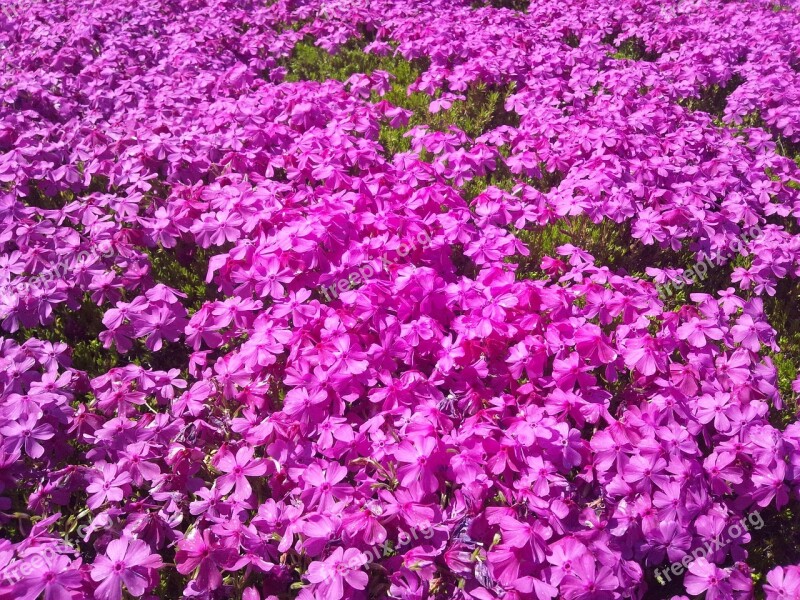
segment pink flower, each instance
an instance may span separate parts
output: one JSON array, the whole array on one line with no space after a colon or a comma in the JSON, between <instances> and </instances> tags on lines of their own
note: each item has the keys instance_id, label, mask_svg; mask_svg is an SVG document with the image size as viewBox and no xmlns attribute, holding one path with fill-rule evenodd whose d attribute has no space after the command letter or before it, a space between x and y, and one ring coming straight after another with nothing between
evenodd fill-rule
<instances>
[{"instance_id":1,"label":"pink flower","mask_svg":"<svg viewBox=\"0 0 800 600\"><path fill-rule=\"evenodd\" d=\"M34 415L30 414L24 416L21 421L9 424L4 427L0 428L0 434L6 437L4 443L8 450L13 452L22 447L31 458L39 458L43 456L44 452L44 447L38 442L49 440L54 437L55 433L51 425L44 423L38 423L38 419Z\"/></svg>"},{"instance_id":2,"label":"pink flower","mask_svg":"<svg viewBox=\"0 0 800 600\"><path fill-rule=\"evenodd\" d=\"M226 474L217 479L218 488L221 494L226 494L235 487L233 497L238 500L246 500L252 495L252 488L247 478L264 475L268 467L263 459L253 459L254 451L250 446L244 446L238 450L235 456L229 451L225 450L215 460L217 468Z\"/></svg>"},{"instance_id":3,"label":"pink flower","mask_svg":"<svg viewBox=\"0 0 800 600\"><path fill-rule=\"evenodd\" d=\"M437 439L429 437L421 438L416 436L412 439L402 441L394 451L395 459L403 464L399 467L398 472L402 485L409 486L415 483L419 483L424 491L431 492L436 489L437 484L436 471L437 464L436 459Z\"/></svg>"},{"instance_id":4,"label":"pink flower","mask_svg":"<svg viewBox=\"0 0 800 600\"><path fill-rule=\"evenodd\" d=\"M71 600L76 597L82 585L81 569L81 563L80 559L74 562L66 556L59 554L52 548L47 547L43 553L36 552L30 557L23 558L22 564L28 563L30 574L26 576L14 587L13 598L20 600L35 600L43 596L44 600ZM6 582L21 574L21 565L5 567ZM0 586L0 597L5 597L2 592L4 588ZM36 564L35 560L41 561L44 565Z\"/></svg>"},{"instance_id":5,"label":"pink flower","mask_svg":"<svg viewBox=\"0 0 800 600\"><path fill-rule=\"evenodd\" d=\"M677 332L679 339L685 340L691 345L698 348L705 347L707 338L714 340L721 340L723 336L723 332L714 321L707 319L704 320L694 317L679 327L678 326Z\"/></svg>"},{"instance_id":6,"label":"pink flower","mask_svg":"<svg viewBox=\"0 0 800 600\"><path fill-rule=\"evenodd\" d=\"M204 530L201 534L196 528L178 543L178 549L175 556L175 561L178 572L184 575L193 574L197 585L202 589L216 590L222 583L220 569L225 567L234 561L237 555L236 551L212 537L210 530Z\"/></svg>"},{"instance_id":7,"label":"pink flower","mask_svg":"<svg viewBox=\"0 0 800 600\"><path fill-rule=\"evenodd\" d=\"M127 472L121 472L118 465L110 463L105 463L100 465L100 473L94 475L92 481L87 487L87 491L90 495L88 502L88 506L93 509L97 509L106 502L119 502L123 500L127 484L131 482L131 475Z\"/></svg>"},{"instance_id":8,"label":"pink flower","mask_svg":"<svg viewBox=\"0 0 800 600\"><path fill-rule=\"evenodd\" d=\"M135 597L142 596L149 587L150 570L160 568L163 564L161 559L158 555L151 553L150 547L141 540L129 540L125 537L110 542L106 550L106 556L99 555L92 567L91 576L94 581L101 582L95 593L97 597L103 600L120 600L122 593L122 584L124 584L128 592Z\"/></svg>"},{"instance_id":9,"label":"pink flower","mask_svg":"<svg viewBox=\"0 0 800 600\"><path fill-rule=\"evenodd\" d=\"M766 596L766 600L794 600L800 597L800 568L796 566L782 567L778 566L767 573L767 583L764 587L764 591Z\"/></svg>"},{"instance_id":10,"label":"pink flower","mask_svg":"<svg viewBox=\"0 0 800 600\"><path fill-rule=\"evenodd\" d=\"M615 597L613 592L619 584L619 580L612 573L611 569L605 566L598 567L596 560L591 554L583 554L576 560L570 574L565 575L560 587L562 592L567 600L610 600Z\"/></svg>"},{"instance_id":11,"label":"pink flower","mask_svg":"<svg viewBox=\"0 0 800 600\"><path fill-rule=\"evenodd\" d=\"M327 510L333 505L335 501L344 499L351 493L352 487L345 483L341 483L348 475L347 469L335 462L330 462L324 468L316 463L312 464L303 472L302 479L308 487L302 495L309 506L319 506L319 510Z\"/></svg>"},{"instance_id":12,"label":"pink flower","mask_svg":"<svg viewBox=\"0 0 800 600\"><path fill-rule=\"evenodd\" d=\"M361 567L367 560L363 554L354 548L344 549L338 546L330 556L323 561L315 561L310 564L306 576L309 582L315 584L315 588L320 597L332 600L338 600L344 597L346 584L356 590L364 590L368 582L368 577L366 573L361 571Z\"/></svg>"},{"instance_id":13,"label":"pink flower","mask_svg":"<svg viewBox=\"0 0 800 600\"><path fill-rule=\"evenodd\" d=\"M731 329L734 342L741 343L743 347L755 352L759 350L762 342L766 340L770 336L772 329L768 324L761 321L757 322L748 314L743 314L738 319L735 325Z\"/></svg>"},{"instance_id":14,"label":"pink flower","mask_svg":"<svg viewBox=\"0 0 800 600\"><path fill-rule=\"evenodd\" d=\"M684 580L686 591L692 595L699 595L705 592L707 600L713 600L722 599L730 597L732 589L728 579L728 574L724 571L713 564L709 563L705 557L700 557L689 564L688 572Z\"/></svg>"}]
</instances>

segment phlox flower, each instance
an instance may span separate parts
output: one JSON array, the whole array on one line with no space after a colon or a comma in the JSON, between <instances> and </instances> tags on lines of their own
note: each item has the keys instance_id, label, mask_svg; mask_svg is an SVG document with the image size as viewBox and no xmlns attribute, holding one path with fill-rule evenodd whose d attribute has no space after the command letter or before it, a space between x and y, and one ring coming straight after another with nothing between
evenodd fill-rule
<instances>
[{"instance_id":1,"label":"phlox flower","mask_svg":"<svg viewBox=\"0 0 800 600\"><path fill-rule=\"evenodd\" d=\"M709 600L716 600L731 597L732 588L728 579L728 573L715 565L710 563L705 557L700 557L690 563L687 573L684 580L687 593L694 595L698 595L705 592L705 597Z\"/></svg>"},{"instance_id":2,"label":"phlox flower","mask_svg":"<svg viewBox=\"0 0 800 600\"><path fill-rule=\"evenodd\" d=\"M150 548L143 540L122 538L110 542L106 550L106 554L98 556L92 567L91 575L92 579L100 583L95 593L97 597L103 600L119 600L122 596L122 587L123 583L129 593L136 597L142 596L150 585L149 578L152 569L160 568L163 564L161 558L157 555L152 553Z\"/></svg>"},{"instance_id":3,"label":"phlox flower","mask_svg":"<svg viewBox=\"0 0 800 600\"><path fill-rule=\"evenodd\" d=\"M610 599L614 597L613 591L617 588L619 581L609 568L605 566L598 566L592 554L584 554L576 560L570 575L565 576L561 583L560 589L567 600L597 600Z\"/></svg>"},{"instance_id":4,"label":"phlox flower","mask_svg":"<svg viewBox=\"0 0 800 600\"><path fill-rule=\"evenodd\" d=\"M364 590L368 582L368 574L361 570L361 566L366 562L366 557L360 552L353 548L343 549L339 546L323 561L314 561L309 566L306 577L322 597L338 600L345 596L345 585L357 590Z\"/></svg>"},{"instance_id":5,"label":"phlox flower","mask_svg":"<svg viewBox=\"0 0 800 600\"><path fill-rule=\"evenodd\" d=\"M32 458L41 458L45 451L44 447L40 442L52 439L56 433L49 423L39 423L35 415L29 414L22 417L19 421L8 424L0 428L0 432L5 438L3 442L6 451L14 452L21 448Z\"/></svg>"},{"instance_id":6,"label":"phlox flower","mask_svg":"<svg viewBox=\"0 0 800 600\"><path fill-rule=\"evenodd\" d=\"M87 503L90 508L96 509L107 502L119 502L123 500L127 486L132 480L130 473L121 470L118 465L111 463L104 463L99 466L99 473L95 473L86 489L90 496Z\"/></svg>"},{"instance_id":7,"label":"phlox flower","mask_svg":"<svg viewBox=\"0 0 800 600\"><path fill-rule=\"evenodd\" d=\"M23 600L35 600L42 597L46 600L72 600L82 587L81 564L80 559L73 561L67 556L53 552L34 553L44 565L40 569L32 568L30 574L22 578L13 588L13 597ZM9 570L14 567L5 567Z\"/></svg>"},{"instance_id":8,"label":"phlox flower","mask_svg":"<svg viewBox=\"0 0 800 600\"><path fill-rule=\"evenodd\" d=\"M235 550L213 538L210 530L199 531L194 529L178 543L178 548L175 556L175 560L178 572L184 575L193 575L197 586L201 589L215 590L219 588L222 583L220 569L225 568L233 561L236 555Z\"/></svg>"},{"instance_id":9,"label":"phlox flower","mask_svg":"<svg viewBox=\"0 0 800 600\"><path fill-rule=\"evenodd\" d=\"M764 587L764 592L767 600L788 600L800 597L800 569L796 566L782 567L778 566L768 572L766 577L767 583Z\"/></svg>"},{"instance_id":10,"label":"phlox flower","mask_svg":"<svg viewBox=\"0 0 800 600\"><path fill-rule=\"evenodd\" d=\"M219 456L215 457L215 466L225 474L217 478L217 487L221 494L227 494L233 489L233 498L239 500L246 500L252 495L252 488L247 478L263 475L267 472L267 465L264 459L254 459L254 450L247 446L238 449L234 456L229 450L222 451Z\"/></svg>"}]
</instances>

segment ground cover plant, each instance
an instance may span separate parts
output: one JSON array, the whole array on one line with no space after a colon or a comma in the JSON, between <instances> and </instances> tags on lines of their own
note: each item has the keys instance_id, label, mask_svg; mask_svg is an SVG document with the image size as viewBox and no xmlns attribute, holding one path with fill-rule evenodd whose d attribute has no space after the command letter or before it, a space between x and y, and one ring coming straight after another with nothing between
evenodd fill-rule
<instances>
[{"instance_id":1,"label":"ground cover plant","mask_svg":"<svg viewBox=\"0 0 800 600\"><path fill-rule=\"evenodd\" d=\"M535 2L436 0L1 0L0 34L0 600L150 599L363 600L374 598L551 600L800 598L800 309L800 1L543 0Z\"/></svg>"}]
</instances>

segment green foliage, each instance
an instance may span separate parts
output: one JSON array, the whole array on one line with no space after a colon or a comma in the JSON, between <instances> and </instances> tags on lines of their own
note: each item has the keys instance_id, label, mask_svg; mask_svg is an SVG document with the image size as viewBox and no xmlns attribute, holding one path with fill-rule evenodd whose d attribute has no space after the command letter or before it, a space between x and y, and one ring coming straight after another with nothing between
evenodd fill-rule
<instances>
[{"instance_id":1,"label":"green foliage","mask_svg":"<svg viewBox=\"0 0 800 600\"><path fill-rule=\"evenodd\" d=\"M370 74L376 70L384 70L393 74L396 79L396 83L404 89L415 81L424 65L423 61L410 62L400 58L365 53L353 40L340 48L334 55L314 45L312 39L308 38L296 44L292 55L288 62L287 82L310 81L323 82L330 79L344 81L354 74L359 73Z\"/></svg>"},{"instance_id":2,"label":"green foliage","mask_svg":"<svg viewBox=\"0 0 800 600\"><path fill-rule=\"evenodd\" d=\"M564 43L565 43L572 48L579 48L581 39L575 32L571 31L565 35L564 39Z\"/></svg>"},{"instance_id":3,"label":"green foliage","mask_svg":"<svg viewBox=\"0 0 800 600\"><path fill-rule=\"evenodd\" d=\"M770 507L759 511L764 523L763 528L756 530L750 525L752 540L746 547L748 551L748 563L752 568L757 579L761 580L769 570L773 569L777 565L787 565L800 563L800 515L800 504L797 500L793 500L779 512Z\"/></svg>"},{"instance_id":4,"label":"green foliage","mask_svg":"<svg viewBox=\"0 0 800 600\"><path fill-rule=\"evenodd\" d=\"M164 284L180 291L187 295L187 300L183 303L191 314L199 309L205 301L216 299L217 295L213 286L209 286L204 282L208 269L209 256L204 249L179 242L176 248L166 249L160 246L147 251L150 261L152 278L157 282Z\"/></svg>"},{"instance_id":5,"label":"green foliage","mask_svg":"<svg viewBox=\"0 0 800 600\"><path fill-rule=\"evenodd\" d=\"M504 190L508 192L512 191L516 183L513 177L504 170L506 169L501 168L482 177L478 177L468 181L463 185L460 191L463 198L467 201L471 201L486 190L490 186Z\"/></svg>"},{"instance_id":6,"label":"green foliage","mask_svg":"<svg viewBox=\"0 0 800 600\"><path fill-rule=\"evenodd\" d=\"M70 346L73 367L86 372L91 377L96 377L121 364L132 363L156 369L186 368L186 347L178 343L166 343L160 352L153 353L139 340L134 341L134 348L123 357L114 349L105 349L99 339L99 334L106 329L102 322L103 315L110 305L98 306L87 292L79 301L56 305L53 310L53 321L46 326L22 328L13 334L12 338L20 344L31 338L56 342L65 342ZM205 285L204 277L207 271L208 259L204 250L180 243L176 249L157 248L149 251L152 279L187 294L187 299L185 303L190 313L200 308L204 302L215 297L214 287ZM123 300L131 300L123 295Z\"/></svg>"},{"instance_id":7,"label":"green foliage","mask_svg":"<svg viewBox=\"0 0 800 600\"><path fill-rule=\"evenodd\" d=\"M519 277L541 277L540 264L543 256L558 257L557 248L565 244L572 244L590 253L595 257L597 265L604 266L630 274L643 276L647 267L665 267L680 264L688 266L692 264L691 252L685 251L677 252L654 245L647 246L632 237L629 222L617 223L605 219L599 223L593 223L586 215L576 217L565 217L554 223L541 227L523 230L513 230L514 234L527 244L530 255L520 261Z\"/></svg>"},{"instance_id":8,"label":"green foliage","mask_svg":"<svg viewBox=\"0 0 800 600\"><path fill-rule=\"evenodd\" d=\"M781 395L785 405L782 411L773 416L773 424L782 430L792 419L798 411L797 395L791 390L791 382L800 375L800 321L797 317L800 312L800 282L783 279L779 282L774 296L764 298L764 308L770 323L777 333L777 341L781 352L770 355L778 372L778 382Z\"/></svg>"},{"instance_id":9,"label":"green foliage","mask_svg":"<svg viewBox=\"0 0 800 600\"><path fill-rule=\"evenodd\" d=\"M385 70L394 76L391 90L382 98L392 104L414 112L407 127L395 128L386 126L381 129L380 140L389 156L410 150L410 141L403 135L410 129L416 126L424 125L435 131L446 131L453 125L472 137L476 137L500 125L518 123L518 115L504 110L505 100L514 90L514 84L500 88L479 84L469 87L464 101L455 101L450 109L433 114L428 111L432 97L420 92L408 93L409 86L416 81L428 65L426 61L420 60L409 61L397 56L379 56L366 53L353 42L348 43L333 55L306 40L297 44L288 65L289 73L287 81L315 80L320 82L330 79L344 81L356 73L370 74L376 70ZM372 102L382 99L373 93Z\"/></svg>"},{"instance_id":10,"label":"green foliage","mask_svg":"<svg viewBox=\"0 0 800 600\"><path fill-rule=\"evenodd\" d=\"M472 8L479 8L487 6L490 6L494 8L505 8L511 10L522 12L527 12L529 5L529 0L480 0L472 3Z\"/></svg>"},{"instance_id":11,"label":"green foliage","mask_svg":"<svg viewBox=\"0 0 800 600\"><path fill-rule=\"evenodd\" d=\"M77 309L64 304L56 306L53 311L53 321L49 325L32 328L21 328L11 336L16 342L21 344L32 338L49 341L53 343L66 342L71 348L73 367L87 372L91 376L100 375L119 364L119 357L116 351L103 349L98 337L99 333L105 329L102 323L103 310L92 301L90 296L86 294Z\"/></svg>"},{"instance_id":12,"label":"green foliage","mask_svg":"<svg viewBox=\"0 0 800 600\"><path fill-rule=\"evenodd\" d=\"M719 125L724 126L721 120L727 105L727 99L744 81L738 74L734 74L724 86L716 85L717 84L701 89L697 98L685 98L679 101L680 104L693 111L702 111L716 118Z\"/></svg>"},{"instance_id":13,"label":"green foliage","mask_svg":"<svg viewBox=\"0 0 800 600\"><path fill-rule=\"evenodd\" d=\"M617 52L611 54L611 58L622 60L631 60L653 62L658 59L659 54L648 50L645 43L641 38L635 37L629 37L619 44Z\"/></svg>"}]
</instances>

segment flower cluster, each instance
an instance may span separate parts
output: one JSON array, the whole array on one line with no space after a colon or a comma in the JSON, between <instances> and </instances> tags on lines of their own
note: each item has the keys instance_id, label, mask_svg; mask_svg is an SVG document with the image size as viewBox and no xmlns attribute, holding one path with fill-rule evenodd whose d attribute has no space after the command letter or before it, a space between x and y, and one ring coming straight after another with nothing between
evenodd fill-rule
<instances>
[{"instance_id":1,"label":"flower cluster","mask_svg":"<svg viewBox=\"0 0 800 600\"><path fill-rule=\"evenodd\" d=\"M800 169L790 157L800 139L800 4L761 1L543 0L524 12L458 0L110 0L32 0L11 21L0 15L0 391L0 566L0 598L148 598L352 600L404 598L612 600L663 592L654 570L667 563L689 564L680 583L689 594L744 600L755 595L748 545L761 530L726 537L695 560L692 552L758 510L768 518L800 499L800 420L785 414L774 357L780 352L768 298L800 274ZM395 102L395 75L380 69L317 82L291 70L293 54L308 40L328 52L357 47L368 64L391 55L420 71L404 95L428 98L422 116ZM529 240L579 219L629 232L630 248L653 248L661 258L644 269L619 269L569 242L538 256ZM657 287L696 259L730 267L724 285L663 301ZM502 98L476 134L431 124L463 106L477 91ZM800 597L800 566L772 565L762 590L768 598ZM65 543L80 521L89 521L74 545ZM404 149L389 150L390 133L404 139Z\"/></svg>"}]
</instances>

